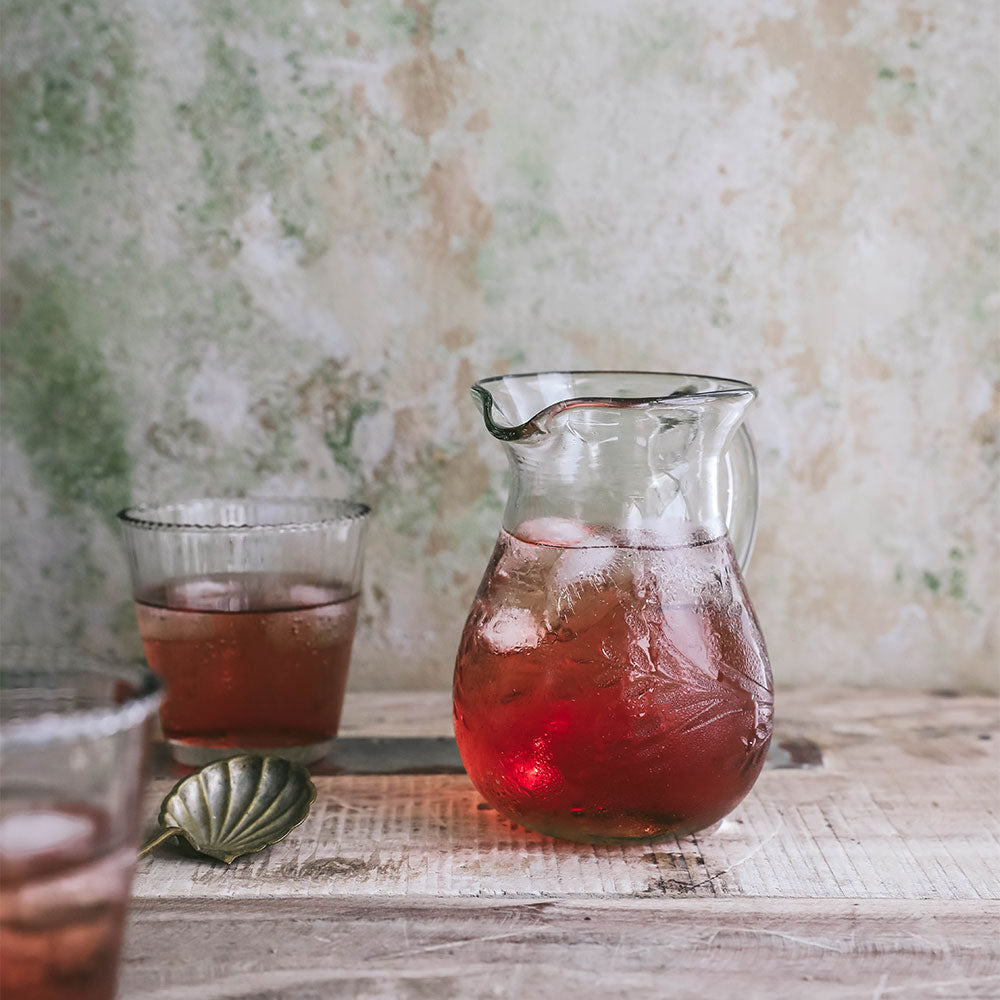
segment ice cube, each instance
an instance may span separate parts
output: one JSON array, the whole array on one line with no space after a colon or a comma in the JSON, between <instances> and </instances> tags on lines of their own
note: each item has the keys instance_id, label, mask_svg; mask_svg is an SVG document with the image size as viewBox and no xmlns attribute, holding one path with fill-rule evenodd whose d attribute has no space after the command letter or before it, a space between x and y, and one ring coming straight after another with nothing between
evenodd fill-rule
<instances>
[{"instance_id":1,"label":"ice cube","mask_svg":"<svg viewBox=\"0 0 1000 1000\"><path fill-rule=\"evenodd\" d=\"M585 523L574 519L551 516L537 518L521 523L515 534L524 540L538 544L561 546L579 546L585 544L594 544L591 540L593 532Z\"/></svg>"},{"instance_id":2,"label":"ice cube","mask_svg":"<svg viewBox=\"0 0 1000 1000\"><path fill-rule=\"evenodd\" d=\"M63 851L78 844L85 845L90 843L95 832L95 823L86 815L51 809L40 809L11 814L0 820L0 855L10 859L56 850Z\"/></svg>"},{"instance_id":3,"label":"ice cube","mask_svg":"<svg viewBox=\"0 0 1000 1000\"><path fill-rule=\"evenodd\" d=\"M196 614L139 604L136 609L140 634L144 642L201 642L212 641L215 636L215 624L208 615Z\"/></svg>"},{"instance_id":4,"label":"ice cube","mask_svg":"<svg viewBox=\"0 0 1000 1000\"><path fill-rule=\"evenodd\" d=\"M266 615L263 622L267 641L277 647L285 649L315 649L328 647L349 641L353 635L356 623L358 602L356 598L348 601L298 609ZM319 593L328 593L316 588Z\"/></svg>"},{"instance_id":5,"label":"ice cube","mask_svg":"<svg viewBox=\"0 0 1000 1000\"><path fill-rule=\"evenodd\" d=\"M543 628L532 612L525 608L514 608L506 607L498 610L481 628L480 635L490 648L497 653L509 653L520 650L532 649L538 645L543 635Z\"/></svg>"},{"instance_id":6,"label":"ice cube","mask_svg":"<svg viewBox=\"0 0 1000 1000\"><path fill-rule=\"evenodd\" d=\"M532 544L505 533L500 546L494 572L494 583L498 594L503 593L502 602L508 607L527 608L540 613L545 593L551 574L551 568L563 551L560 547Z\"/></svg>"},{"instance_id":7,"label":"ice cube","mask_svg":"<svg viewBox=\"0 0 1000 1000\"><path fill-rule=\"evenodd\" d=\"M557 629L561 623L573 618L575 630L584 627L604 617L629 589L631 568L628 553L611 545L610 539L601 547L576 548L564 551L555 563L547 590L545 618L550 628Z\"/></svg>"},{"instance_id":8,"label":"ice cube","mask_svg":"<svg viewBox=\"0 0 1000 1000\"><path fill-rule=\"evenodd\" d=\"M172 608L194 611L209 611L232 612L249 610L248 594L233 580L202 578L191 578L167 582L166 588L167 605Z\"/></svg>"},{"instance_id":9,"label":"ice cube","mask_svg":"<svg viewBox=\"0 0 1000 1000\"><path fill-rule=\"evenodd\" d=\"M92 858L93 850L82 856L69 858L46 856L50 863L44 868L37 866L31 871L29 880L22 882L11 902L11 918L21 926L50 927L57 924L72 932L52 949L68 959L70 949L86 951L98 944L118 927L127 900L135 857L135 848L130 844L96 858Z\"/></svg>"},{"instance_id":10,"label":"ice cube","mask_svg":"<svg viewBox=\"0 0 1000 1000\"><path fill-rule=\"evenodd\" d=\"M717 635L712 628L712 621L696 605L676 605L662 606L660 613L662 624L657 634L658 642L656 652L657 669L665 675L686 678L690 684L696 678L704 677L714 680L718 674L717 665L719 658Z\"/></svg>"},{"instance_id":11,"label":"ice cube","mask_svg":"<svg viewBox=\"0 0 1000 1000\"><path fill-rule=\"evenodd\" d=\"M285 606L296 608L315 608L332 603L331 589L307 583L294 583L288 589L286 593L282 595L282 601Z\"/></svg>"},{"instance_id":12,"label":"ice cube","mask_svg":"<svg viewBox=\"0 0 1000 1000\"><path fill-rule=\"evenodd\" d=\"M101 836L97 817L81 810L39 806L9 813L0 822L0 878L13 884L82 862L92 856Z\"/></svg>"},{"instance_id":13,"label":"ice cube","mask_svg":"<svg viewBox=\"0 0 1000 1000\"><path fill-rule=\"evenodd\" d=\"M356 626L358 607L358 598L348 601L331 604L321 608L312 609L308 614L308 626L311 631L313 644L318 647L325 647L352 641Z\"/></svg>"},{"instance_id":14,"label":"ice cube","mask_svg":"<svg viewBox=\"0 0 1000 1000\"><path fill-rule=\"evenodd\" d=\"M610 539L605 547L572 548L562 553L555 564L552 584L555 589L565 589L579 583L588 582L599 584L603 581L604 575L613 565L618 557L619 550L611 546Z\"/></svg>"}]
</instances>

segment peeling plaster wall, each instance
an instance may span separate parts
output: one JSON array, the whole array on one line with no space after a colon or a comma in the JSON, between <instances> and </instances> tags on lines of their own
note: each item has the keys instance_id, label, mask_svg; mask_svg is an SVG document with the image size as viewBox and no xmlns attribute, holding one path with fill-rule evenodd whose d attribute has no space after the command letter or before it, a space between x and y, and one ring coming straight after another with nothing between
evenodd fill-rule
<instances>
[{"instance_id":1,"label":"peeling plaster wall","mask_svg":"<svg viewBox=\"0 0 1000 1000\"><path fill-rule=\"evenodd\" d=\"M468 401L468 384L485 374L556 367L636 367L713 372L756 380L762 393L750 416L763 472L763 521L749 580L780 681L997 688L998 506L998 25L995 5L976 2L658 0L484 4L382 0L179 0L170 4L114 0L4 0L2 45L3 413L3 638L70 641L127 655L139 650L113 511L130 500L240 490L366 497L376 508L352 682L356 688L446 686L461 625L495 536L505 493L505 462Z\"/></svg>"}]
</instances>

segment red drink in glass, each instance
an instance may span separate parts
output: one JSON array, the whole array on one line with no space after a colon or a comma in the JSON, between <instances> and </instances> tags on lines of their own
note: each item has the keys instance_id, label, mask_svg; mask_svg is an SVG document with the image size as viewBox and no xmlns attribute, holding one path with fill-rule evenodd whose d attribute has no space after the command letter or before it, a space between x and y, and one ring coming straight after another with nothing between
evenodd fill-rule
<instances>
[{"instance_id":1,"label":"red drink in glass","mask_svg":"<svg viewBox=\"0 0 1000 1000\"><path fill-rule=\"evenodd\" d=\"M455 680L455 729L462 758L477 789L500 813L532 829L570 840L607 841L687 834L718 822L742 800L761 771L771 734L772 702L768 657L727 537L670 549L621 544L619 539L573 548L529 542L503 531L480 588L459 651Z\"/></svg>"},{"instance_id":2,"label":"red drink in glass","mask_svg":"<svg viewBox=\"0 0 1000 1000\"><path fill-rule=\"evenodd\" d=\"M113 1000L127 903L136 854L133 843L113 849L105 848L107 821L98 812L82 807L37 807L7 815L0 822L0 995L6 1000Z\"/></svg>"},{"instance_id":3,"label":"red drink in glass","mask_svg":"<svg viewBox=\"0 0 1000 1000\"><path fill-rule=\"evenodd\" d=\"M167 692L160 718L176 762L196 766L243 752L272 754L303 763L317 762L330 751L338 729L359 602L368 506L332 498L216 498L136 505L120 512L140 630L149 666L166 679Z\"/></svg>"},{"instance_id":4,"label":"red drink in glass","mask_svg":"<svg viewBox=\"0 0 1000 1000\"><path fill-rule=\"evenodd\" d=\"M164 678L167 693L161 709L161 724L178 760L200 764L199 748L304 751L314 760L337 735L358 611L358 595L291 574L237 573L173 580L143 594L136 603L139 629L149 667Z\"/></svg>"}]
</instances>

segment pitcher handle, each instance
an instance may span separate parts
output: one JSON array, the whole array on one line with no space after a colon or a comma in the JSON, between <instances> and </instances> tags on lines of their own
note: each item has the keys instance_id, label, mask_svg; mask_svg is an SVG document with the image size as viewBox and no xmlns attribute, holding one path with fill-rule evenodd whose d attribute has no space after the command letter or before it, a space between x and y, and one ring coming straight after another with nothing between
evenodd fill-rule
<instances>
[{"instance_id":1,"label":"pitcher handle","mask_svg":"<svg viewBox=\"0 0 1000 1000\"><path fill-rule=\"evenodd\" d=\"M753 550L757 529L759 497L758 467L752 439L745 425L741 425L732 440L725 454L720 482L720 502L725 514L730 537L741 571L746 571Z\"/></svg>"}]
</instances>

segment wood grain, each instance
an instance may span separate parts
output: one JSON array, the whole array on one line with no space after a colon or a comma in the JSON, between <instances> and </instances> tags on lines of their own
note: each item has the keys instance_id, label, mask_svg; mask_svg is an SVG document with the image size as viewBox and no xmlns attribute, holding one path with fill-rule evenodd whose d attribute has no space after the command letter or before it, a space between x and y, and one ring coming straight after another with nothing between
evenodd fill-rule
<instances>
[{"instance_id":1,"label":"wood grain","mask_svg":"<svg viewBox=\"0 0 1000 1000\"><path fill-rule=\"evenodd\" d=\"M773 1000L842 1000L847 997L875 1000L971 1000L997 996L1000 989L996 904L930 901L918 906L895 901L677 900L502 902L459 900L280 900L267 903L143 902L133 912L123 974L123 995L146 1000L221 1000L240 996L260 1000L351 998L464 998L573 996L576 1000L758 997Z\"/></svg>"}]
</instances>

